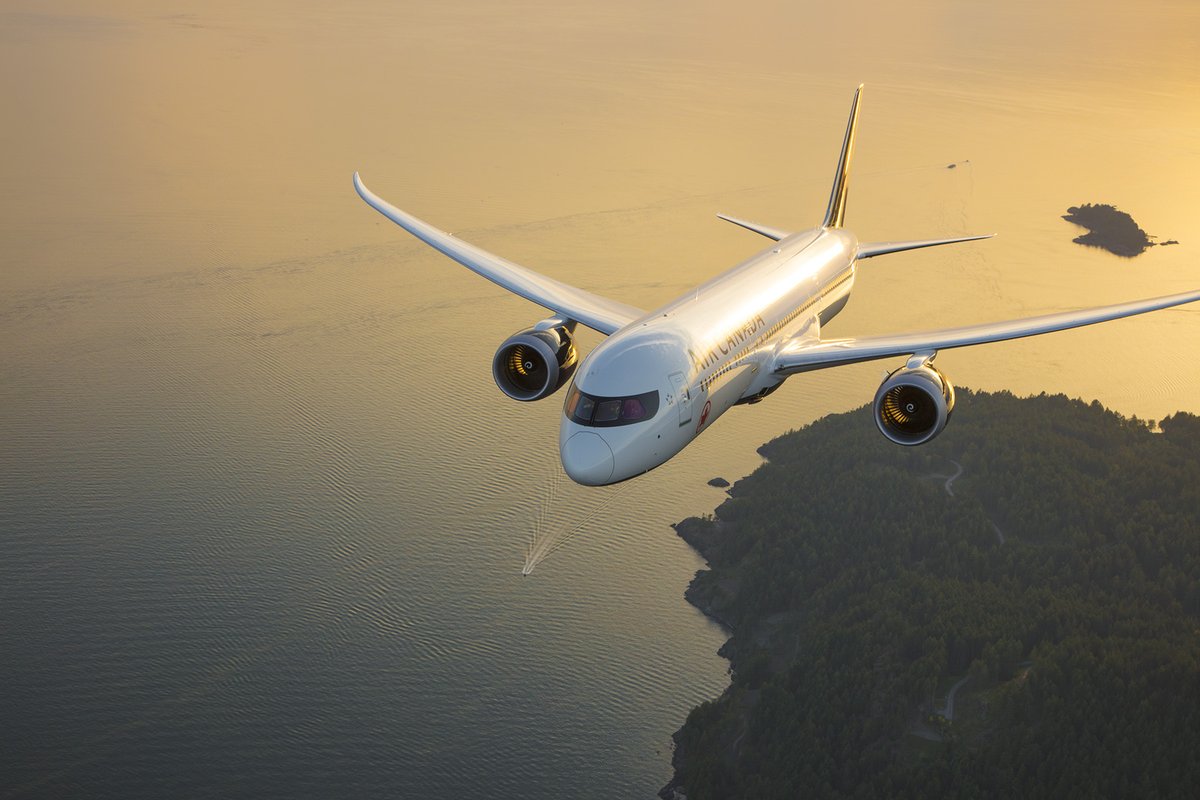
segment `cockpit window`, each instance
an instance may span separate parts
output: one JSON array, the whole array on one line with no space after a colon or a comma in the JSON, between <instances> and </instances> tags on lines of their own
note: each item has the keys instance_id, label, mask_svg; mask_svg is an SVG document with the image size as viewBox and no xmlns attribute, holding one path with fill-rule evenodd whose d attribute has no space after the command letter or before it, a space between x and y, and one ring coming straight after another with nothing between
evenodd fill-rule
<instances>
[{"instance_id":1,"label":"cockpit window","mask_svg":"<svg viewBox=\"0 0 1200 800\"><path fill-rule=\"evenodd\" d=\"M613 398L591 396L580 391L572 384L566 400L564 411L568 418L579 424L598 427L607 427L633 424L653 417L658 409L660 396L656 390L634 396Z\"/></svg>"},{"instance_id":2,"label":"cockpit window","mask_svg":"<svg viewBox=\"0 0 1200 800\"><path fill-rule=\"evenodd\" d=\"M596 425L600 425L614 422L620 419L620 414L622 403L621 399L606 399L598 402L594 415L591 421Z\"/></svg>"}]
</instances>

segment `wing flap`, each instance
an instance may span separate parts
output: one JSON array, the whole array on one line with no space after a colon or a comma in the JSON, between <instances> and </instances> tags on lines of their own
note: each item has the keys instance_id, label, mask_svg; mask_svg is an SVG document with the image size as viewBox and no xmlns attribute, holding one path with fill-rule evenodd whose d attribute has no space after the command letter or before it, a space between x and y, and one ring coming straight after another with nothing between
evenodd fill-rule
<instances>
[{"instance_id":1,"label":"wing flap","mask_svg":"<svg viewBox=\"0 0 1200 800\"><path fill-rule=\"evenodd\" d=\"M878 359L916 354L1027 337L1104 322L1193 302L1200 301L1200 290L1178 294L1101 307L973 326L917 333L819 341L794 339L785 344L775 356L774 372L783 375Z\"/></svg>"},{"instance_id":2,"label":"wing flap","mask_svg":"<svg viewBox=\"0 0 1200 800\"><path fill-rule=\"evenodd\" d=\"M577 288L540 274L477 247L431 225L393 206L373 193L365 186L356 171L354 175L354 187L364 201L418 239L471 270L504 288L536 304L606 335L610 335L643 315L642 310Z\"/></svg>"}]
</instances>

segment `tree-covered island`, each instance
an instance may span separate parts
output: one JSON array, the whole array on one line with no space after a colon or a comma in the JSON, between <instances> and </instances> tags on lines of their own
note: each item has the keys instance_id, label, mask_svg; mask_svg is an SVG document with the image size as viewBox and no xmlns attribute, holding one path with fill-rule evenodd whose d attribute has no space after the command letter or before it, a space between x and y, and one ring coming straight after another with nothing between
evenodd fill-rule
<instances>
[{"instance_id":1,"label":"tree-covered island","mask_svg":"<svg viewBox=\"0 0 1200 800\"><path fill-rule=\"evenodd\" d=\"M733 631L721 653L731 659L731 685L720 698L695 708L676 737L675 776L662 797L708 798L1145 797L1194 798L1200 785L1200 418L1178 413L1155 426L1059 395L1025 398L960 390L956 417L938 439L920 448L897 448L878 435L866 408L826 418L762 447L767 463L735 486L714 517L683 521L677 531L709 560L687 591L690 600Z\"/></svg>"},{"instance_id":2,"label":"tree-covered island","mask_svg":"<svg viewBox=\"0 0 1200 800\"><path fill-rule=\"evenodd\" d=\"M1128 258L1135 257L1156 244L1152 239L1133 219L1128 213L1108 204L1085 204L1077 207L1070 207L1063 219L1088 229L1088 233L1076 237L1073 241L1079 244L1105 249L1116 255ZM1173 240L1160 243L1164 245L1179 244Z\"/></svg>"}]
</instances>

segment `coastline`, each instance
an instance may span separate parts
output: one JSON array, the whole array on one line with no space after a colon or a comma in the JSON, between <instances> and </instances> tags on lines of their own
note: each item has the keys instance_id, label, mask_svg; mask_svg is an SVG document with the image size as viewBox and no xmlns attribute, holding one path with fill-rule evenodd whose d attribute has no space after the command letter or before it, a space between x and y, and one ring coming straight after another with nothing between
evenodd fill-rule
<instances>
[{"instance_id":1,"label":"coastline","mask_svg":"<svg viewBox=\"0 0 1200 800\"><path fill-rule=\"evenodd\" d=\"M683 592L686 599L729 634L717 653L729 661L730 682L719 695L696 705L673 735L672 776L657 794L665 800L726 796L770 786L778 797L809 787L896 796L950 776L983 792L997 785L1047 785L1021 772L1022 754L1031 748L1055 753L1055 779L1071 784L1082 774L1123 782L1147 769L1125 746L1129 724L1155 744L1156 779L1167 789L1185 784L1193 774L1176 763L1190 747L1190 737L1162 734L1200 706L1179 689L1193 681L1200 648L1193 639L1197 602L1184 554L1200 547L1195 500L1200 478L1200 418L1180 412L1153 424L1060 395L1022 397L960 390L959 402L971 419L924 448L894 448L870 427L868 407L829 416L759 447L764 463L734 484L714 513L688 517L671 526L705 561ZM1067 732L1081 725L1096 732L1097 748L1081 749ZM1122 680L1115 689L1100 679L1111 674Z\"/></svg>"},{"instance_id":2,"label":"coastline","mask_svg":"<svg viewBox=\"0 0 1200 800\"><path fill-rule=\"evenodd\" d=\"M732 645L738 629L727 609L729 601L736 597L738 586L736 578L719 582L706 582L705 576L712 576L715 570L731 566L722 560L723 545L732 532L733 524L720 518L720 510L732 501L740 479L726 490L728 496L710 517L691 516L671 525L675 533L705 560L706 568L697 571L684 591L684 598L708 618L718 623L729 636L716 653L730 662L731 679L720 695L707 702L719 702L729 697L734 687L732 676L734 661ZM674 746L671 762L673 773L671 780L659 790L658 795L663 800L687 800L686 788L681 781L687 754L681 740L686 722L671 735ZM758 452L766 459L763 445Z\"/></svg>"}]
</instances>

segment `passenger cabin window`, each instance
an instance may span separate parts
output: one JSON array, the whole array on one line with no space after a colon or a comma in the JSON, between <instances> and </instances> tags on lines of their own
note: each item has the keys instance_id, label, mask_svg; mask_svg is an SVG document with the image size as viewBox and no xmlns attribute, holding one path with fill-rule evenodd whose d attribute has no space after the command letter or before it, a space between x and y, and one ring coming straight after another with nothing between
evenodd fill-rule
<instances>
[{"instance_id":1,"label":"passenger cabin window","mask_svg":"<svg viewBox=\"0 0 1200 800\"><path fill-rule=\"evenodd\" d=\"M583 425L598 427L608 427L634 424L651 418L656 414L659 404L659 395L657 391L648 392L634 396L613 398L591 396L580 391L572 384L565 403L564 412L569 419Z\"/></svg>"}]
</instances>

